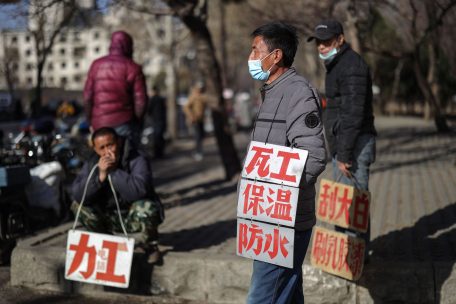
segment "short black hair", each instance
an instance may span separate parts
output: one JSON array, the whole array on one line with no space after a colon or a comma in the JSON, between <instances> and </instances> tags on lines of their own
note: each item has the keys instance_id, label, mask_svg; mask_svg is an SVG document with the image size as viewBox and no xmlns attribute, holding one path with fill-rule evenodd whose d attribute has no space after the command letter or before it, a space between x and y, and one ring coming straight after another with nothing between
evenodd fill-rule
<instances>
[{"instance_id":1,"label":"short black hair","mask_svg":"<svg viewBox=\"0 0 456 304\"><path fill-rule=\"evenodd\" d=\"M92 144L94 141L97 137L108 135L112 135L116 141L118 139L118 135L114 129L110 127L103 127L94 131L94 132L91 137Z\"/></svg>"},{"instance_id":2,"label":"short black hair","mask_svg":"<svg viewBox=\"0 0 456 304\"><path fill-rule=\"evenodd\" d=\"M276 49L281 49L283 53L283 63L286 67L290 67L293 63L299 42L297 31L295 27L290 25L283 22L272 22L261 26L252 32L251 36L254 38L260 36L262 36L270 52Z\"/></svg>"}]
</instances>

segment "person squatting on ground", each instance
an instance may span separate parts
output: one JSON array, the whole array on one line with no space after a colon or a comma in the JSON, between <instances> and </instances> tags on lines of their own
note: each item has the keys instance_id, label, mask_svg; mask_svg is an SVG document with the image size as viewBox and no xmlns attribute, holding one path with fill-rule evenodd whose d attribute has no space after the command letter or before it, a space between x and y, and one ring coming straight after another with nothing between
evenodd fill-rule
<instances>
[{"instance_id":1,"label":"person squatting on ground","mask_svg":"<svg viewBox=\"0 0 456 304\"><path fill-rule=\"evenodd\" d=\"M125 228L132 238L134 237L138 249L149 255L149 262L156 262L161 258L158 249L158 227L164 218L163 208L153 186L152 173L149 162L130 144L129 139L123 139L117 135L114 129L108 127L104 127L96 130L92 135L92 142L95 153L83 166L72 186L72 192L74 201L71 208L76 215L91 169L97 165L94 173L88 183L86 195L80 214L81 223L90 231L102 233L121 233L122 229L118 214L114 196L109 184L108 175L111 176L112 183L117 195Z\"/></svg>"},{"instance_id":2,"label":"person squatting on ground","mask_svg":"<svg viewBox=\"0 0 456 304\"><path fill-rule=\"evenodd\" d=\"M185 105L183 109L187 119L187 124L193 127L193 129L196 147L194 155L195 160L200 161L203 159L203 141L205 134L204 126L205 110L208 102L207 100L208 96L204 93L206 88L202 82L197 82L194 86L191 91L188 101Z\"/></svg>"},{"instance_id":3,"label":"person squatting on ground","mask_svg":"<svg viewBox=\"0 0 456 304\"><path fill-rule=\"evenodd\" d=\"M312 228L316 224L315 207L315 185L317 178L325 168L326 156L323 129L320 118L320 108L318 94L313 86L303 77L298 74L292 66L299 41L294 27L280 22L273 22L257 28L252 34L252 49L248 60L249 71L253 79L266 82L261 89L262 103L252 133L252 140L262 142L308 150L309 154L301 182L297 210L295 229L294 261L292 269L256 260L253 263L253 271L247 304L281 303L304 303L302 269L304 259L311 236Z\"/></svg>"},{"instance_id":4,"label":"person squatting on ground","mask_svg":"<svg viewBox=\"0 0 456 304\"><path fill-rule=\"evenodd\" d=\"M327 105L323 115L323 120L330 153L332 157L334 180L350 185L363 190L368 190L369 176L369 167L375 160L376 148L376 131L374 126L372 82L369 68L365 61L346 43L342 26L337 20L323 20L315 27L314 35L308 38L308 42L314 40L320 57L324 62L326 69L325 91L327 100ZM366 253L367 255L370 236L370 223L369 221L368 232L360 234L366 242ZM344 232L348 230L336 226L336 230Z\"/></svg>"},{"instance_id":5,"label":"person squatting on ground","mask_svg":"<svg viewBox=\"0 0 456 304\"><path fill-rule=\"evenodd\" d=\"M100 58L94 61L91 65L85 85L83 97L84 101L85 114L93 130L96 130L102 127L111 127L115 129L118 135L128 137L132 143L138 147L140 139L140 135L147 102L147 94L145 80L141 66L136 63L132 60L133 52L133 41L130 35L122 31L117 31L112 34L109 55Z\"/></svg>"}]
</instances>

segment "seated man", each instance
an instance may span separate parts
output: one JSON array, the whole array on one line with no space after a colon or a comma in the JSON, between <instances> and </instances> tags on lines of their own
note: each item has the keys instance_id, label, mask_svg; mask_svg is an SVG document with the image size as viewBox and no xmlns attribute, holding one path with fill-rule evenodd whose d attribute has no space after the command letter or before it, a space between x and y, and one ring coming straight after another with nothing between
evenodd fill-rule
<instances>
[{"instance_id":1,"label":"seated man","mask_svg":"<svg viewBox=\"0 0 456 304\"><path fill-rule=\"evenodd\" d=\"M86 162L72 185L73 198L77 201L72 204L71 210L76 214L90 173L93 167L97 166L87 185L86 195L79 217L82 224L90 231L102 233L110 233L121 234L122 230L114 196L107 176L111 176L112 185L116 192L125 228L130 237L134 237L137 249L148 254L150 263L157 262L160 258L158 250L158 226L164 219L163 209L159 199L153 188L152 175L149 162L134 149L128 140L123 141L112 128L104 127L95 131L92 136L92 142L96 155Z\"/></svg>"}]
</instances>

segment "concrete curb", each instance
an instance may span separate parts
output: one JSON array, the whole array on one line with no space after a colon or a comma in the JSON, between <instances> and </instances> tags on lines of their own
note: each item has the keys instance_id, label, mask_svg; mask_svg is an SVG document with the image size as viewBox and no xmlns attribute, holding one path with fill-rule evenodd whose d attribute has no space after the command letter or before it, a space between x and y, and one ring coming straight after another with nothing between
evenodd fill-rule
<instances>
[{"instance_id":1,"label":"concrete curb","mask_svg":"<svg viewBox=\"0 0 456 304\"><path fill-rule=\"evenodd\" d=\"M152 286L156 294L207 303L244 303L249 286L252 264L250 260L231 255L221 254L204 254L168 252L164 256L164 263L146 271L140 257L135 257L139 262L133 266L131 286L127 291L64 280L64 269L66 232L72 224L66 224L20 242L12 253L11 272L11 285L16 286L24 286L36 289L75 294L84 294L102 297L117 295L124 292L134 294ZM409 303L455 303L456 295L456 267L451 263L438 262L406 263L375 261L365 267L364 274L356 284L328 274L305 264L303 268L306 303L376 303L380 302ZM149 275L149 281L144 279L144 275Z\"/></svg>"}]
</instances>

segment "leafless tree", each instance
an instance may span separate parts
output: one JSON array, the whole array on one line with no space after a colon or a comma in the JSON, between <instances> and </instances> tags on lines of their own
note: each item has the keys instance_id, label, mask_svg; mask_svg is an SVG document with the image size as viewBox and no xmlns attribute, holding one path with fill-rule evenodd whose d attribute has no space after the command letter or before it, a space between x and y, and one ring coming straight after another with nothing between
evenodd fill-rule
<instances>
[{"instance_id":1,"label":"leafless tree","mask_svg":"<svg viewBox=\"0 0 456 304\"><path fill-rule=\"evenodd\" d=\"M27 10L29 21L31 17L34 21L34 26L29 29L35 42L36 64L36 83L34 95L32 101L32 115L35 116L39 114L41 108L42 90L43 79L42 74L47 60L57 38L62 32L71 22L73 18L78 12L77 0L48 0L46 1L31 1ZM62 16L50 16L60 8L61 8Z\"/></svg>"},{"instance_id":2,"label":"leafless tree","mask_svg":"<svg viewBox=\"0 0 456 304\"><path fill-rule=\"evenodd\" d=\"M449 130L442 107L442 102L440 99L440 83L437 68L439 49L442 43L439 38L442 26L448 21L447 16L455 13L456 4L456 0L438 0L434 1L428 0L388 1L389 0L379 1L379 10L383 17L391 23L397 29L397 33L400 38L394 50L383 50L383 53L395 58L409 58L412 62L417 84L431 111L429 115L433 118L438 131L444 132Z\"/></svg>"},{"instance_id":3,"label":"leafless tree","mask_svg":"<svg viewBox=\"0 0 456 304\"><path fill-rule=\"evenodd\" d=\"M238 174L241 169L240 163L230 130L223 97L223 90L221 72L219 64L216 58L214 46L211 34L207 26L207 6L208 4L206 0L191 0L187 1L171 0L162 1L168 5L166 9L157 4L151 9L149 4L144 4L129 0L118 0L117 2L135 9L157 14L170 14L178 17L190 32L196 53L196 75L200 77L204 80L208 95L212 97L209 106L211 110L214 131L219 151L225 171L225 178L230 179ZM158 2L151 0L153 4Z\"/></svg>"}]
</instances>

